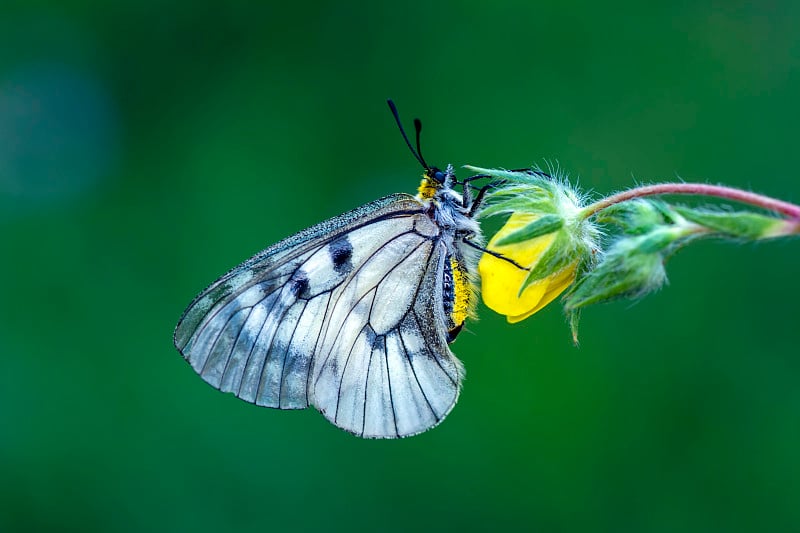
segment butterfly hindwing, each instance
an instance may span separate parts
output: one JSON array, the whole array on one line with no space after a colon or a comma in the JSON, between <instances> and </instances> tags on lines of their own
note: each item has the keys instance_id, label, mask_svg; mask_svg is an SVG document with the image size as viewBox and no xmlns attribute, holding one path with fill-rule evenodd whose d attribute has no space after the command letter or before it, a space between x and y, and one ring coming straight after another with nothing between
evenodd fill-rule
<instances>
[{"instance_id":1,"label":"butterfly hindwing","mask_svg":"<svg viewBox=\"0 0 800 533\"><path fill-rule=\"evenodd\" d=\"M370 437L395 437L416 434L437 424L449 411L457 399L463 370L445 342L441 276L448 246L435 223L423 212L421 203L409 195L392 195L310 228L263 251L219 279L193 301L177 326L174 343L192 366L209 384L258 405L287 409L315 406L334 424L353 433Z\"/></svg>"}]
</instances>

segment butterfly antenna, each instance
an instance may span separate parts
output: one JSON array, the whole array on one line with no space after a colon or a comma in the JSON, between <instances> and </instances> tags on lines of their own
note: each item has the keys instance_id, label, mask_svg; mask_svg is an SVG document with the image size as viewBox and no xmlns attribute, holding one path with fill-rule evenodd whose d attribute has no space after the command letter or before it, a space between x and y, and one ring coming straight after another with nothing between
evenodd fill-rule
<instances>
[{"instance_id":1,"label":"butterfly antenna","mask_svg":"<svg viewBox=\"0 0 800 533\"><path fill-rule=\"evenodd\" d=\"M408 137L401 123L397 109L394 103L390 98L386 101L395 119L399 129L407 145L414 156L418 160L425 170L429 170L429 167L421 155L419 148L419 139L422 125L420 119L415 119L414 121L416 132L417 150L415 150Z\"/></svg>"},{"instance_id":2,"label":"butterfly antenna","mask_svg":"<svg viewBox=\"0 0 800 533\"><path fill-rule=\"evenodd\" d=\"M429 168L425 161L421 151L420 139L422 127L422 123L420 119L416 118L415 117L414 121L416 136L416 146L419 157L422 161L426 170Z\"/></svg>"}]
</instances>

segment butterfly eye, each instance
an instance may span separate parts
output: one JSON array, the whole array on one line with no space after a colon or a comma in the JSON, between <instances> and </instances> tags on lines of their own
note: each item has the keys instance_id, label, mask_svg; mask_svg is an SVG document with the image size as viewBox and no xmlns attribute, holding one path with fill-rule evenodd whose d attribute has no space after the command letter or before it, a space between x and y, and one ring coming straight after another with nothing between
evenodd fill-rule
<instances>
[{"instance_id":1,"label":"butterfly eye","mask_svg":"<svg viewBox=\"0 0 800 533\"><path fill-rule=\"evenodd\" d=\"M445 182L446 177L445 173L437 169L435 169L432 173L432 177L436 182L440 183L440 184Z\"/></svg>"}]
</instances>

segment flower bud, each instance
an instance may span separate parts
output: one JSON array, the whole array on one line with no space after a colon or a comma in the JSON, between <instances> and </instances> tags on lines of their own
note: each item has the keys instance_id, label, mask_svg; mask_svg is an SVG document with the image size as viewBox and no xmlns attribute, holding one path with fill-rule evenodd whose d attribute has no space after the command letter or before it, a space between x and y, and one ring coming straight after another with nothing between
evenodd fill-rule
<instances>
[{"instance_id":1,"label":"flower bud","mask_svg":"<svg viewBox=\"0 0 800 533\"><path fill-rule=\"evenodd\" d=\"M544 257L553 255L551 248L563 239L558 238L559 230L534 236L529 239L507 244L499 244L541 219L541 215L526 213L516 213L511 216L503 227L495 234L487 245L487 249L502 256L503 258L487 253L483 254L478 266L482 282L482 297L488 307L498 313L506 315L509 323L516 323L528 317L548 304L566 289L575 279L577 260L534 281L526 283L530 275Z\"/></svg>"},{"instance_id":2,"label":"flower bud","mask_svg":"<svg viewBox=\"0 0 800 533\"><path fill-rule=\"evenodd\" d=\"M608 253L600 264L583 278L566 297L565 306L568 311L578 309L591 304L611 301L622 298L638 298L655 290L662 286L666 280L666 276L663 264L664 260L662 253L644 251L645 246L636 246L636 244L645 245L645 239L641 237L627 239Z\"/></svg>"},{"instance_id":3,"label":"flower bud","mask_svg":"<svg viewBox=\"0 0 800 533\"><path fill-rule=\"evenodd\" d=\"M478 265L482 286L482 297L487 306L498 313L506 315L508 322L516 323L534 314L561 294L575 279L578 266L590 263L597 233L594 226L579 216L581 207L579 197L566 181L551 176L537 169L527 172L515 172L470 168L505 180L505 185L488 194L486 205L479 216L510 215L503 227L492 237Z\"/></svg>"}]
</instances>

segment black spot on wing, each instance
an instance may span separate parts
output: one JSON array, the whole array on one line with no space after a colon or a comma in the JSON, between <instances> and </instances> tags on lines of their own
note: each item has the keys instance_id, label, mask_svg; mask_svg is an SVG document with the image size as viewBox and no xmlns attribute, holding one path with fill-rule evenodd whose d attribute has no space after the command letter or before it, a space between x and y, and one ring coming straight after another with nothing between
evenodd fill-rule
<instances>
[{"instance_id":1,"label":"black spot on wing","mask_svg":"<svg viewBox=\"0 0 800 533\"><path fill-rule=\"evenodd\" d=\"M335 271L341 274L348 272L353 269L351 260L353 252L352 244L350 242L346 234L342 236L330 243L328 248Z\"/></svg>"},{"instance_id":2,"label":"black spot on wing","mask_svg":"<svg viewBox=\"0 0 800 533\"><path fill-rule=\"evenodd\" d=\"M309 279L307 274L303 270L298 270L293 276L290 282L291 284L291 293L297 298L302 298L307 297L309 286Z\"/></svg>"}]
</instances>

